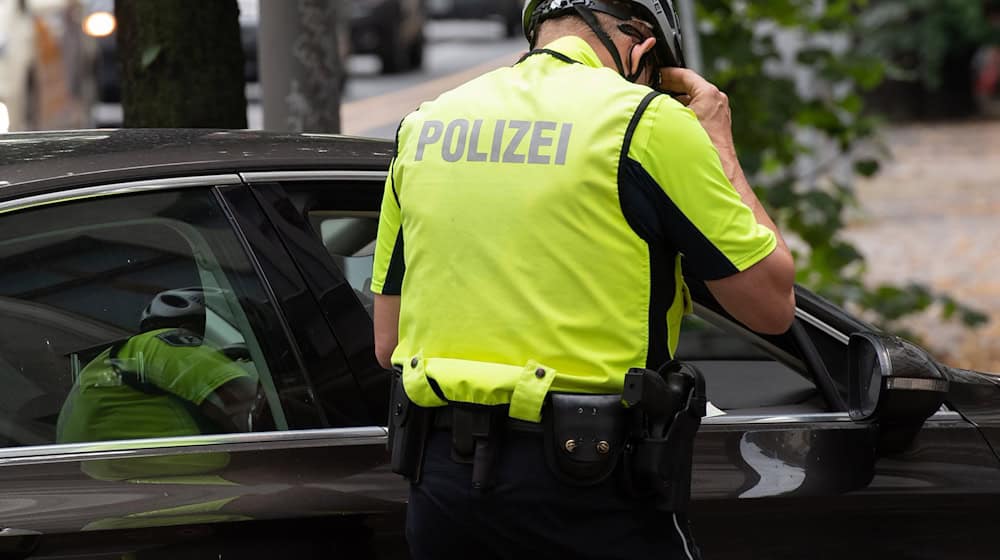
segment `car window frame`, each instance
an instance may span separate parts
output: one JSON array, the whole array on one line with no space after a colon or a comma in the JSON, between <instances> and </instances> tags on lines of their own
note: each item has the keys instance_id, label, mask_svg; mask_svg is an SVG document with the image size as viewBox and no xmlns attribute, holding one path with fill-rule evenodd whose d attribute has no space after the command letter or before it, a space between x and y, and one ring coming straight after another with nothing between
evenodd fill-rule
<instances>
[{"instance_id":1,"label":"car window frame","mask_svg":"<svg viewBox=\"0 0 1000 560\"><path fill-rule=\"evenodd\" d=\"M389 372L380 367L374 357L374 343L370 316L356 296L346 277L330 256L306 218L300 215L284 187L288 185L315 182L342 184L360 181L376 185L380 193L387 173L381 171L349 170L307 171L277 171L240 173L282 241L290 258L300 270L308 290L315 299L328 328L342 352L356 384L369 421L378 421L387 417ZM359 336L357 330L358 320L369 327Z\"/></svg>"}]
</instances>

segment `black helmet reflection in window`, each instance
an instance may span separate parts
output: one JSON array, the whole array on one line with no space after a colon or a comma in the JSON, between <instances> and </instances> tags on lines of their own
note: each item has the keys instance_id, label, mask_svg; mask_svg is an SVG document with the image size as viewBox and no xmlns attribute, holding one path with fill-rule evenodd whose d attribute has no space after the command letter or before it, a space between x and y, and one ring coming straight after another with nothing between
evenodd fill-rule
<instances>
[{"instance_id":1,"label":"black helmet reflection in window","mask_svg":"<svg viewBox=\"0 0 1000 560\"><path fill-rule=\"evenodd\" d=\"M157 294L142 312L140 320L140 331L144 332L164 328L183 328L199 334L204 333L206 313L205 296L205 290L200 287L188 287L164 291Z\"/></svg>"}]
</instances>

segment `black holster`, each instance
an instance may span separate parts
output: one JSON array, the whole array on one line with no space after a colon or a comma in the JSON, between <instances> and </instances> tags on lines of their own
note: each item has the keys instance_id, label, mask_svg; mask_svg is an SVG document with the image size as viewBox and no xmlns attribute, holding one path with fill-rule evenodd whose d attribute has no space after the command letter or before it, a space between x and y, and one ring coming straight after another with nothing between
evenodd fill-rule
<instances>
[{"instance_id":1,"label":"black holster","mask_svg":"<svg viewBox=\"0 0 1000 560\"><path fill-rule=\"evenodd\" d=\"M682 512L687 510L690 499L691 474L694 451L694 440L705 412L706 403L704 378L693 365L672 361L656 372L645 370L632 370L627 374L623 400L630 405L632 423L629 449L624 457L626 485L637 497L664 511Z\"/></svg>"},{"instance_id":2,"label":"black holster","mask_svg":"<svg viewBox=\"0 0 1000 560\"><path fill-rule=\"evenodd\" d=\"M387 446L390 453L390 464L392 472L402 475L414 483L419 483L427 440L431 427L432 409L421 407L412 402L406 394L400 372L395 372L391 387Z\"/></svg>"},{"instance_id":3,"label":"black holster","mask_svg":"<svg viewBox=\"0 0 1000 560\"><path fill-rule=\"evenodd\" d=\"M628 431L626 412L621 402L621 395L599 395L551 393L543 410L543 417L546 461L553 474L564 483L576 486L586 486L598 484L608 478L614 471L625 448Z\"/></svg>"}]
</instances>

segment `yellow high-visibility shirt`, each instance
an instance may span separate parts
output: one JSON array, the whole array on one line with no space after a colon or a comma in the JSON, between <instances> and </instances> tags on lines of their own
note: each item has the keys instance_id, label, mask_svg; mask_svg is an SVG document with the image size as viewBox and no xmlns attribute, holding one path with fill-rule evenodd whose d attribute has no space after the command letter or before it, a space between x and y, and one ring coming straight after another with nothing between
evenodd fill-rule
<instances>
[{"instance_id":1,"label":"yellow high-visibility shirt","mask_svg":"<svg viewBox=\"0 0 1000 560\"><path fill-rule=\"evenodd\" d=\"M626 371L632 367L657 367L669 359L676 347L681 318L691 308L681 269L681 256L690 274L705 280L721 279L752 266L772 252L777 242L772 231L758 224L724 174L718 153L693 113L674 99L627 81L601 63L589 44L577 37L563 37L511 67L493 71L428 102L404 119L398 132L397 151L383 197L372 285L376 294L401 295L399 342L392 361L404 366L404 383L411 400L428 407L451 401L512 405L511 416L535 420L546 391L620 393Z\"/></svg>"}]
</instances>

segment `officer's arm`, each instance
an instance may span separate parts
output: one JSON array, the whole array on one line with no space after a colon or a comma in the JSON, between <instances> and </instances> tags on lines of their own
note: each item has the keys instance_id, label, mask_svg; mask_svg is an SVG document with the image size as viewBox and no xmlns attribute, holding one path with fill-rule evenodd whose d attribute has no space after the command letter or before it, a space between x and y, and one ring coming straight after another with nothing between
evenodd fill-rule
<instances>
[{"instance_id":1,"label":"officer's arm","mask_svg":"<svg viewBox=\"0 0 1000 560\"><path fill-rule=\"evenodd\" d=\"M684 255L695 276L700 277L727 312L753 330L764 333L782 333L788 329L794 317L794 263L790 252L779 231L753 192L741 169L732 138L730 109L726 95L692 71L674 68L663 70L663 86L669 90L686 93L678 99L691 110L685 116L683 108L668 100L661 100L657 105L665 119L651 136L652 154L645 154L653 173L680 214L671 223L688 224L671 231L672 239Z\"/></svg>"},{"instance_id":2,"label":"officer's arm","mask_svg":"<svg viewBox=\"0 0 1000 560\"><path fill-rule=\"evenodd\" d=\"M249 416L256 398L257 382L248 377L239 377L226 382L217 388L204 399L199 407L202 413L213 422L224 432L247 432L251 429Z\"/></svg>"},{"instance_id":3,"label":"officer's arm","mask_svg":"<svg viewBox=\"0 0 1000 560\"><path fill-rule=\"evenodd\" d=\"M402 221L399 193L402 186L402 163L407 157L407 117L401 124L397 136L397 156L392 160L384 188L373 266L371 289L374 295L373 315L374 325L375 352L378 363L384 368L391 369L391 356L398 343L398 326L403 279L405 275L405 262Z\"/></svg>"},{"instance_id":4,"label":"officer's arm","mask_svg":"<svg viewBox=\"0 0 1000 560\"><path fill-rule=\"evenodd\" d=\"M732 159L735 163L736 176L730 177L734 187L745 204L750 207L758 223L774 232L776 239L776 245L769 255L747 269L722 279L706 281L706 286L727 312L753 330L768 334L780 334L788 330L794 318L795 305L794 286L794 260L777 227L766 213L746 179L733 152ZM722 157L723 167L727 168L726 157Z\"/></svg>"},{"instance_id":5,"label":"officer's arm","mask_svg":"<svg viewBox=\"0 0 1000 560\"><path fill-rule=\"evenodd\" d=\"M388 369L392 367L391 356L398 343L398 327L400 304L400 296L375 294L374 299L374 319L375 351L378 362L382 367Z\"/></svg>"}]
</instances>

